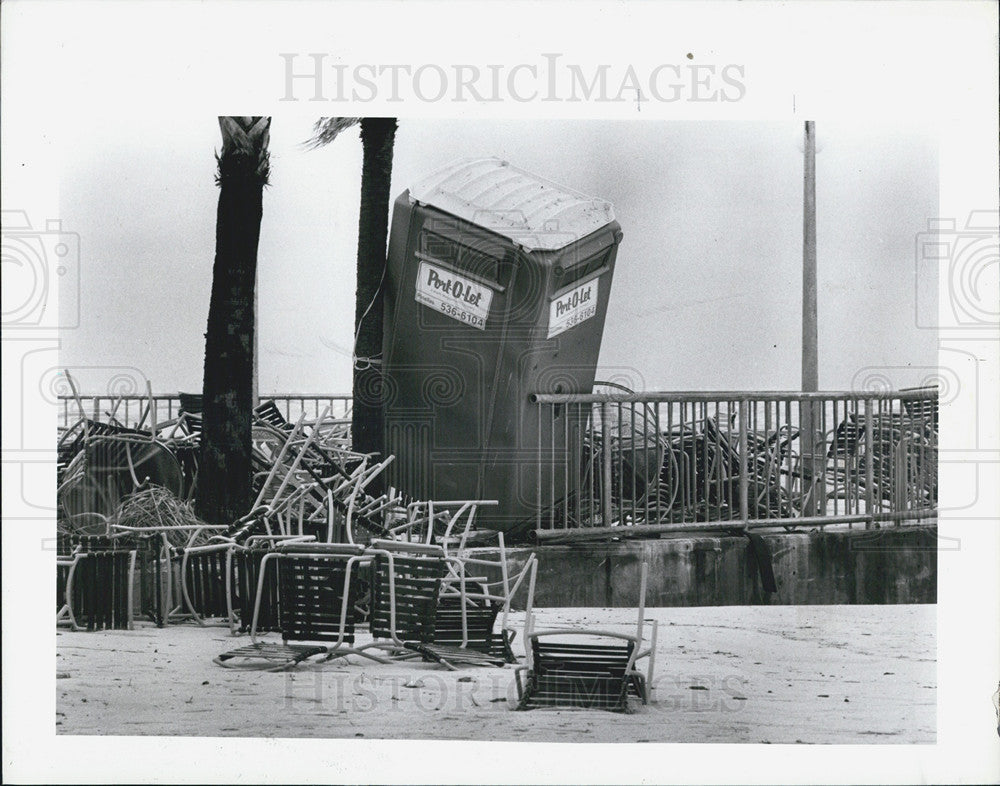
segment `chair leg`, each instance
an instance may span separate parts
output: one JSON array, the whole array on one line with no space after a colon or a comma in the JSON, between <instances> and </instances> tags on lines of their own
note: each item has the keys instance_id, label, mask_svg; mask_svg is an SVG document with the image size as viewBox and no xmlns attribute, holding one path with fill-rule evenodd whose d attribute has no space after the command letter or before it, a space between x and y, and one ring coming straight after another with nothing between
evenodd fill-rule
<instances>
[{"instance_id":1,"label":"chair leg","mask_svg":"<svg viewBox=\"0 0 1000 786\"><path fill-rule=\"evenodd\" d=\"M76 559L70 567L67 577L64 594L64 609L72 630L76 631L81 629L77 622L73 610L73 583L77 566L80 559Z\"/></svg>"},{"instance_id":2,"label":"chair leg","mask_svg":"<svg viewBox=\"0 0 1000 786\"><path fill-rule=\"evenodd\" d=\"M324 662L341 657L345 658L349 655L357 655L374 661L383 664L391 664L392 661L365 651L366 648L371 647L371 645L364 645L363 647L357 648L335 648L330 650L324 659Z\"/></svg>"},{"instance_id":3,"label":"chair leg","mask_svg":"<svg viewBox=\"0 0 1000 786\"><path fill-rule=\"evenodd\" d=\"M649 659L646 682L648 693L652 688L657 643L658 629L658 620L652 620L652 631L650 640Z\"/></svg>"},{"instance_id":4,"label":"chair leg","mask_svg":"<svg viewBox=\"0 0 1000 786\"><path fill-rule=\"evenodd\" d=\"M522 682L522 677L526 677L526 682L530 682L531 674L527 666L517 666L514 672L514 680L518 702L515 709L520 710L526 709L525 705L528 698L527 688L527 684Z\"/></svg>"},{"instance_id":5,"label":"chair leg","mask_svg":"<svg viewBox=\"0 0 1000 786\"><path fill-rule=\"evenodd\" d=\"M126 625L128 630L134 630L134 586L135 568L137 556L137 551L134 550L130 552L129 567L127 573L127 621Z\"/></svg>"}]
</instances>

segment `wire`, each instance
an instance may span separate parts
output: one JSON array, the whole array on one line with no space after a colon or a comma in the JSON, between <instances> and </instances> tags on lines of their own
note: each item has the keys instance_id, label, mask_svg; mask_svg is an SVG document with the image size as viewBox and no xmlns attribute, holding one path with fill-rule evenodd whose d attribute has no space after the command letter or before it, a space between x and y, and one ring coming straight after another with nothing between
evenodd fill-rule
<instances>
[{"instance_id":1,"label":"wire","mask_svg":"<svg viewBox=\"0 0 1000 786\"><path fill-rule=\"evenodd\" d=\"M362 324L368 315L379 296L384 285L387 265L387 261L383 267L381 277L377 289L367 307L359 318L354 339L354 344L352 348L352 355L353 369L361 371L370 369L374 366L381 366L382 362L382 354L381 349L377 354L372 357L358 357L356 350Z\"/></svg>"}]
</instances>

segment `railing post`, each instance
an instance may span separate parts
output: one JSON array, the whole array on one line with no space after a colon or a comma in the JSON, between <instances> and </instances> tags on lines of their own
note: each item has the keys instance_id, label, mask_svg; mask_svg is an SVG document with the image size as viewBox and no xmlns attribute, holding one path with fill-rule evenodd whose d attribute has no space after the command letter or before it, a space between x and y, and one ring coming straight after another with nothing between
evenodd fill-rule
<instances>
[{"instance_id":1,"label":"railing post","mask_svg":"<svg viewBox=\"0 0 1000 786\"><path fill-rule=\"evenodd\" d=\"M802 516L809 517L816 515L816 494L814 470L815 430L813 402L805 397L799 399L799 421L801 450L800 469L800 480L803 496Z\"/></svg>"},{"instance_id":2,"label":"railing post","mask_svg":"<svg viewBox=\"0 0 1000 786\"><path fill-rule=\"evenodd\" d=\"M542 492L541 488L542 476L542 451L541 440L542 431L541 427L542 419L541 411L545 405L537 402L537 429L536 427L537 441L536 474L536 531L541 530L542 526Z\"/></svg>"},{"instance_id":3,"label":"railing post","mask_svg":"<svg viewBox=\"0 0 1000 786\"><path fill-rule=\"evenodd\" d=\"M908 475L908 470L910 462L910 452L913 441L908 439L904 428L901 432L900 442L892 449L893 467L893 491L892 496L894 504L890 511L894 513L909 511L915 507L911 502L910 485Z\"/></svg>"},{"instance_id":4,"label":"railing post","mask_svg":"<svg viewBox=\"0 0 1000 786\"><path fill-rule=\"evenodd\" d=\"M748 415L748 400L740 399L738 408L739 426L739 483L740 505L740 516L743 526L747 528L749 519L749 510L748 495L749 491L748 474L748 435L747 431Z\"/></svg>"},{"instance_id":5,"label":"railing post","mask_svg":"<svg viewBox=\"0 0 1000 786\"><path fill-rule=\"evenodd\" d=\"M866 398L864 402L866 475L865 488L866 514L870 517L866 523L866 529L871 529L874 519L874 489L873 460L874 454L871 398Z\"/></svg>"},{"instance_id":6,"label":"railing post","mask_svg":"<svg viewBox=\"0 0 1000 786\"><path fill-rule=\"evenodd\" d=\"M612 469L611 442L611 429L610 425L611 417L611 402L603 401L601 405L602 462L602 526L611 526L611 498L612 490L611 475Z\"/></svg>"}]
</instances>

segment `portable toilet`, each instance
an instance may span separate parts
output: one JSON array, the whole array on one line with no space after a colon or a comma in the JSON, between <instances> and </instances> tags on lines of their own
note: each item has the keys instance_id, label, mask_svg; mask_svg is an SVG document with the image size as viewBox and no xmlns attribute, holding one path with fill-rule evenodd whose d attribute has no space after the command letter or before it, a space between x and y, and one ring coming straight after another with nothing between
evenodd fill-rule
<instances>
[{"instance_id":1,"label":"portable toilet","mask_svg":"<svg viewBox=\"0 0 1000 786\"><path fill-rule=\"evenodd\" d=\"M461 160L418 182L395 201L390 235L384 304L383 387L385 451L397 457L389 467L388 483L416 499L497 499L498 507L481 509L478 522L520 537L531 529L539 510L539 485L550 481L554 462L565 462L566 425L540 418L538 408L529 398L532 393L590 393L593 386L617 251L622 235L610 204L549 181L495 158Z\"/></svg>"}]
</instances>

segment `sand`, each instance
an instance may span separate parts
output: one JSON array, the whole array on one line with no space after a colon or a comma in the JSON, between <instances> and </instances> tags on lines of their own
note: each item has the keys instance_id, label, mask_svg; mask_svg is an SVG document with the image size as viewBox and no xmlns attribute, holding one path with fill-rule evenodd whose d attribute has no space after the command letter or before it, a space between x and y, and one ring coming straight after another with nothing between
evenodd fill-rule
<instances>
[{"instance_id":1,"label":"sand","mask_svg":"<svg viewBox=\"0 0 1000 786\"><path fill-rule=\"evenodd\" d=\"M600 742L934 743L936 708L935 606L672 607L647 610L660 623L652 702L627 714L577 709L514 710L514 668L469 667L456 672L419 661L383 665L354 656L278 673L228 670L211 662L215 655L249 641L246 636L232 637L227 628L180 624L161 629L141 621L133 631L61 632L57 635L56 733L78 735L164 735ZM625 631L634 623L628 609L538 609L539 628L552 624L595 624ZM523 614L511 618L520 631ZM514 652L524 654L519 634Z\"/></svg>"}]
</instances>

